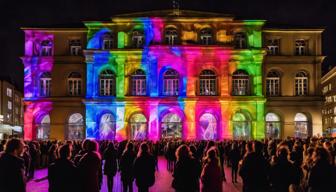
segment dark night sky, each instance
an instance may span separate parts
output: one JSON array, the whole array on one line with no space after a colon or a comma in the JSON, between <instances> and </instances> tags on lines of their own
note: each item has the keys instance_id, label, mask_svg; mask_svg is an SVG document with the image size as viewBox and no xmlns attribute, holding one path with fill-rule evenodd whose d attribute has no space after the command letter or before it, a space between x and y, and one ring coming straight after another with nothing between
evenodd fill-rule
<instances>
[{"instance_id":1,"label":"dark night sky","mask_svg":"<svg viewBox=\"0 0 336 192\"><path fill-rule=\"evenodd\" d=\"M37 0L0 0L0 14L1 18L0 31L0 54L1 58L0 65L0 76L11 76L17 84L19 89L23 90L23 66L19 58L23 55L24 41L24 35L20 27L61 25L68 25L76 23L80 23L84 20L107 20L115 14L162 9L171 9L172 5L171 0L53 0L45 0L41 1ZM323 35L323 54L327 56L322 68L327 70L329 65L336 65L336 48L332 47L336 44L336 12L335 8L336 2L333 0L226 0L181 0L180 7L183 9L209 11L235 15L234 16L239 19L263 19L267 20L267 25L272 26L315 27L323 27L326 29Z\"/></svg>"}]
</instances>

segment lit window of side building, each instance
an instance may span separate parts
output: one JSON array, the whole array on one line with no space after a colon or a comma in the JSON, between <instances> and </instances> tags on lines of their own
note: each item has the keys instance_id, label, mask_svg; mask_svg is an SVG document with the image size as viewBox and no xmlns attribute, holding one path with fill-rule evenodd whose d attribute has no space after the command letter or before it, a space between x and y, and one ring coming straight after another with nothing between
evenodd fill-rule
<instances>
[{"instance_id":1,"label":"lit window of side building","mask_svg":"<svg viewBox=\"0 0 336 192\"><path fill-rule=\"evenodd\" d=\"M84 22L85 28L65 29L25 28L25 55L22 59L25 67L24 90L26 108L25 115L25 139L76 139L89 138L119 140L128 139L153 139L174 138L208 140L233 139L259 139L267 137L280 138L288 136L305 137L321 133L321 108L317 107L321 101L319 83L320 66L323 59L320 52L320 35L322 30L301 30L263 29L264 20L236 20L231 16L180 10L180 16L173 16L170 10L148 12L117 15L108 22ZM261 42L269 42L267 46Z\"/></svg>"},{"instance_id":2,"label":"lit window of side building","mask_svg":"<svg viewBox=\"0 0 336 192\"><path fill-rule=\"evenodd\" d=\"M324 103L322 106L322 113L323 131L323 135L327 136L331 136L335 137L336 135L336 99L335 101L336 95L336 91L334 87L336 86L336 67L334 67L325 74L324 75L321 80L321 84L322 92L324 99Z\"/></svg>"}]
</instances>

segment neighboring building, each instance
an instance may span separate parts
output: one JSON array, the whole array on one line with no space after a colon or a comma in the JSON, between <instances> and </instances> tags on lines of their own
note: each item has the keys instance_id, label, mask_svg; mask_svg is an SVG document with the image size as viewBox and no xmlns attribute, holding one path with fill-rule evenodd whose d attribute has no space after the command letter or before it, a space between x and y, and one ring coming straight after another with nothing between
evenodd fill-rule
<instances>
[{"instance_id":1,"label":"neighboring building","mask_svg":"<svg viewBox=\"0 0 336 192\"><path fill-rule=\"evenodd\" d=\"M323 134L326 136L331 136L336 137L336 88L335 90L336 84L336 67L335 67L327 73L322 77L321 86L323 96L324 94L325 101L324 99L324 104L322 108L322 114L323 130Z\"/></svg>"},{"instance_id":2,"label":"neighboring building","mask_svg":"<svg viewBox=\"0 0 336 192\"><path fill-rule=\"evenodd\" d=\"M24 28L25 36L25 54L22 58L25 67L24 92L26 109L25 114L25 139L81 139L85 137L101 139L156 139L167 138L200 139L247 138L281 137L292 136L305 137L321 132L320 66L323 59L321 55L321 30L312 30L296 29L291 30L269 29L263 30L264 20L236 20L231 16L213 13L181 10L178 15L170 10L118 15L108 22L85 22L85 28ZM275 56L266 56L265 46L270 54L279 54Z\"/></svg>"},{"instance_id":3,"label":"neighboring building","mask_svg":"<svg viewBox=\"0 0 336 192\"><path fill-rule=\"evenodd\" d=\"M17 90L16 90L15 86L10 83L6 80L0 80L0 135L0 139L3 139L9 137L7 136L16 135L22 136L23 134L23 95Z\"/></svg>"},{"instance_id":4,"label":"neighboring building","mask_svg":"<svg viewBox=\"0 0 336 192\"><path fill-rule=\"evenodd\" d=\"M263 29L263 43L268 53L264 61L264 93L267 98L266 107L266 129L269 130L280 128L278 132L282 137L291 136L304 137L314 135L322 135L321 108L323 103L320 90L321 72L321 63L325 57L322 55L321 36L324 29Z\"/></svg>"}]
</instances>

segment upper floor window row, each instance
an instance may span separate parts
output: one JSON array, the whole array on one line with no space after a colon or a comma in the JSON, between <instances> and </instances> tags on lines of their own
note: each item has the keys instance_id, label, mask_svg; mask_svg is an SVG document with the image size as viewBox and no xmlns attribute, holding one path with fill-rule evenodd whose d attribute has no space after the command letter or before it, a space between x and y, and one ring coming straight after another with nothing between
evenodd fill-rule
<instances>
[{"instance_id":1,"label":"upper floor window row","mask_svg":"<svg viewBox=\"0 0 336 192\"><path fill-rule=\"evenodd\" d=\"M265 86L266 92L266 96L281 96L281 76L279 72L274 70L271 70L271 71L267 73L266 80L266 88ZM307 96L308 94L309 88L308 83L309 85L309 80L308 75L305 71L300 71L295 74L294 81L294 95L297 96Z\"/></svg>"},{"instance_id":2,"label":"upper floor window row","mask_svg":"<svg viewBox=\"0 0 336 192\"><path fill-rule=\"evenodd\" d=\"M216 38L214 32L211 28L204 28L199 31L197 35L197 42L202 45L214 45L216 42ZM167 45L178 45L181 41L181 35L177 29L173 27L169 27L164 30L163 38L163 42ZM131 43L129 44L134 48L142 48L145 44L145 36L144 31L140 30L133 30L128 38ZM101 38L101 49L108 50L116 48L117 43L118 39L117 39L115 34L111 32L106 32L108 33L103 34ZM244 49L248 48L247 35L243 32L239 32L234 34L233 40L233 44L234 48L239 49Z\"/></svg>"},{"instance_id":3,"label":"upper floor window row","mask_svg":"<svg viewBox=\"0 0 336 192\"><path fill-rule=\"evenodd\" d=\"M82 76L80 73L76 72L72 72L68 75L67 80L67 92L69 96L78 96L82 95ZM50 72L44 72L39 76L38 83L39 91L38 95L41 97L47 97L51 96L51 80L52 80Z\"/></svg>"},{"instance_id":4,"label":"upper floor window row","mask_svg":"<svg viewBox=\"0 0 336 192\"><path fill-rule=\"evenodd\" d=\"M310 42L306 39L296 39L294 42L294 55L299 56L309 55L309 51L308 42ZM270 39L266 39L266 42L265 46L268 55L279 55L281 54L280 50L281 46L280 42L281 42L279 38L274 38Z\"/></svg>"}]
</instances>

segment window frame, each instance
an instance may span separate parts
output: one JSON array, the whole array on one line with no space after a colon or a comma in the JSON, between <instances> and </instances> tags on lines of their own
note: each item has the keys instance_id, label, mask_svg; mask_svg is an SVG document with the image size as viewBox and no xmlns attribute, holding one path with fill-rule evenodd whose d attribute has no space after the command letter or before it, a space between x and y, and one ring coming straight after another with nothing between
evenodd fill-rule
<instances>
[{"instance_id":1,"label":"window frame","mask_svg":"<svg viewBox=\"0 0 336 192\"><path fill-rule=\"evenodd\" d=\"M266 96L272 97L273 96L280 96L281 94L281 83L280 78L281 80L279 73L276 71L270 71L267 73L266 80Z\"/></svg>"},{"instance_id":2,"label":"window frame","mask_svg":"<svg viewBox=\"0 0 336 192\"><path fill-rule=\"evenodd\" d=\"M251 79L250 75L244 70L236 70L232 75L232 90L231 92L232 96L247 96L251 95L251 83L250 79ZM241 90L242 89L244 90Z\"/></svg>"},{"instance_id":3,"label":"window frame","mask_svg":"<svg viewBox=\"0 0 336 192\"><path fill-rule=\"evenodd\" d=\"M52 78L51 77L51 73L49 72L44 72L40 75L39 82L39 96L42 97L47 97L51 96L51 82Z\"/></svg>"},{"instance_id":4,"label":"window frame","mask_svg":"<svg viewBox=\"0 0 336 192\"><path fill-rule=\"evenodd\" d=\"M67 79L68 91L68 95L71 96L81 96L82 94L82 77L80 73L76 72L71 72L68 77ZM74 75L78 75L77 77Z\"/></svg>"},{"instance_id":5,"label":"window frame","mask_svg":"<svg viewBox=\"0 0 336 192\"><path fill-rule=\"evenodd\" d=\"M99 75L99 96L116 96L116 77L115 73L111 70L110 69L106 69L102 71L101 71Z\"/></svg>"},{"instance_id":6,"label":"window frame","mask_svg":"<svg viewBox=\"0 0 336 192\"><path fill-rule=\"evenodd\" d=\"M180 76L178 72L176 70L172 69L167 69L163 74L163 82L162 95L165 96L179 96L180 91L179 89L180 79L179 81ZM172 74L167 74L170 73Z\"/></svg>"},{"instance_id":7,"label":"window frame","mask_svg":"<svg viewBox=\"0 0 336 192\"><path fill-rule=\"evenodd\" d=\"M147 91L146 76L145 72L143 70L139 69L137 69L131 76L131 95L134 96L146 96Z\"/></svg>"},{"instance_id":8,"label":"window frame","mask_svg":"<svg viewBox=\"0 0 336 192\"><path fill-rule=\"evenodd\" d=\"M217 76L215 72L213 70L209 69L206 69L202 70L199 76L199 95L202 96L217 96L218 94L218 85Z\"/></svg>"},{"instance_id":9,"label":"window frame","mask_svg":"<svg viewBox=\"0 0 336 192\"><path fill-rule=\"evenodd\" d=\"M165 35L164 33L165 40L165 44L172 46L176 45L178 42L178 32L176 28L173 27L169 27L165 29ZM169 32L170 30L170 34L166 34Z\"/></svg>"},{"instance_id":10,"label":"window frame","mask_svg":"<svg viewBox=\"0 0 336 192\"><path fill-rule=\"evenodd\" d=\"M301 71L297 73L296 74L294 80L295 96L308 96L309 92L309 80L307 72ZM299 76L303 74L305 76Z\"/></svg>"}]
</instances>

